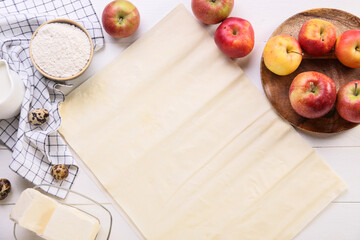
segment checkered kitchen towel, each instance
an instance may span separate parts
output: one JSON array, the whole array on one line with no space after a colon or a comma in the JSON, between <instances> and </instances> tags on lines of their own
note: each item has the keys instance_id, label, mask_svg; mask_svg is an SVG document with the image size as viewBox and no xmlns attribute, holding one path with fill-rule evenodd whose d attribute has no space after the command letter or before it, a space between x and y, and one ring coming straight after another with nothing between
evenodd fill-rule
<instances>
[{"instance_id":1,"label":"checkered kitchen towel","mask_svg":"<svg viewBox=\"0 0 360 240\"><path fill-rule=\"evenodd\" d=\"M34 184L50 184L70 189L78 172L78 168L66 144L56 131L59 127L61 122L58 110L58 104L64 100L64 95L56 89L57 84L53 81L44 78L32 65L29 54L29 43L33 33L42 23L57 18L65 18L77 21L85 27L93 39L95 50L100 48L105 44L101 27L90 0L0 0L0 58L7 61L11 69L20 75L26 87L25 97L23 101L20 116L10 119L0 120L0 140L13 151L10 167L15 172ZM39 127L31 126L27 120L28 112L36 108L46 108L50 114L49 122ZM68 178L63 181L56 181L50 174L50 167L55 164L63 164L70 165ZM45 191L64 199L67 193L56 188L46 188Z\"/></svg>"}]
</instances>

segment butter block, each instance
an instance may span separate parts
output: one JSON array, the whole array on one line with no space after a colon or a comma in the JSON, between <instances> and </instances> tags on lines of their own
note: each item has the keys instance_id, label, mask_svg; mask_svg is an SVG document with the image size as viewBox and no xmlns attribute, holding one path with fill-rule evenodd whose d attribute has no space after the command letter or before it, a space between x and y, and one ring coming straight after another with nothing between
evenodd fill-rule
<instances>
[{"instance_id":1,"label":"butter block","mask_svg":"<svg viewBox=\"0 0 360 240\"><path fill-rule=\"evenodd\" d=\"M13 209L9 218L21 226L29 230L34 232L45 239L52 240L94 240L96 237L100 229L100 223L96 218L76 208L62 204L32 188L30 188L23 191Z\"/></svg>"},{"instance_id":2,"label":"butter block","mask_svg":"<svg viewBox=\"0 0 360 240\"><path fill-rule=\"evenodd\" d=\"M59 205L55 210L51 218L46 227L42 237L49 240L93 240L96 236L100 229L99 221L95 218L75 208L68 206L63 205Z\"/></svg>"},{"instance_id":3,"label":"butter block","mask_svg":"<svg viewBox=\"0 0 360 240\"><path fill-rule=\"evenodd\" d=\"M48 222L59 203L52 199L37 191L30 188L23 191L19 199L16 204L11 213L10 218L21 226L34 232L41 235L44 231Z\"/></svg>"}]
</instances>

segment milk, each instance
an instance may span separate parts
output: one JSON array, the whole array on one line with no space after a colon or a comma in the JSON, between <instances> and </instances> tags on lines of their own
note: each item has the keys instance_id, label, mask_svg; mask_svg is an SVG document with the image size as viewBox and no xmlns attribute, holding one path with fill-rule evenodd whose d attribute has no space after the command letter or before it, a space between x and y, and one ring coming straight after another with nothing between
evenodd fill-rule
<instances>
[{"instance_id":1,"label":"milk","mask_svg":"<svg viewBox=\"0 0 360 240\"><path fill-rule=\"evenodd\" d=\"M6 62L2 61L0 61L0 103L6 99L10 94L11 88L11 84L10 80L6 66Z\"/></svg>"},{"instance_id":2,"label":"milk","mask_svg":"<svg viewBox=\"0 0 360 240\"><path fill-rule=\"evenodd\" d=\"M11 118L19 114L22 102L25 92L25 87L23 83L18 74L10 70L8 65L5 60L0 60L0 119L6 119Z\"/></svg>"}]
</instances>

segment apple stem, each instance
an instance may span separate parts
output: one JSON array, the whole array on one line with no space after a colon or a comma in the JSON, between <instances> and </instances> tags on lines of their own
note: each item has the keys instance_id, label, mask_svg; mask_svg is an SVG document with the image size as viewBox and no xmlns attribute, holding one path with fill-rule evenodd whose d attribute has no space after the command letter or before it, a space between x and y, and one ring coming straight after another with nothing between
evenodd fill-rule
<instances>
[{"instance_id":1,"label":"apple stem","mask_svg":"<svg viewBox=\"0 0 360 240\"><path fill-rule=\"evenodd\" d=\"M310 91L313 93L315 93L315 87L313 82L310 82L310 87L311 87Z\"/></svg>"},{"instance_id":2,"label":"apple stem","mask_svg":"<svg viewBox=\"0 0 360 240\"><path fill-rule=\"evenodd\" d=\"M355 96L359 95L358 94L357 87L358 89L358 82L355 82Z\"/></svg>"},{"instance_id":3,"label":"apple stem","mask_svg":"<svg viewBox=\"0 0 360 240\"><path fill-rule=\"evenodd\" d=\"M303 55L305 54L293 51L288 51L288 53L293 53L301 55Z\"/></svg>"},{"instance_id":4,"label":"apple stem","mask_svg":"<svg viewBox=\"0 0 360 240\"><path fill-rule=\"evenodd\" d=\"M322 27L321 26L320 31L321 41L324 41L324 28Z\"/></svg>"}]
</instances>

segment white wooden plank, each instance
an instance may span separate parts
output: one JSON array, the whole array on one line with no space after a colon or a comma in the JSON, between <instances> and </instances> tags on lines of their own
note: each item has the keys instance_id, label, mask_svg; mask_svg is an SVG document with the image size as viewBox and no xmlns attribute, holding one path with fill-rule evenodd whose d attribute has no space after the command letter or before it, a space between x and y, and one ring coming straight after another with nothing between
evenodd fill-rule
<instances>
[{"instance_id":1,"label":"white wooden plank","mask_svg":"<svg viewBox=\"0 0 360 240\"><path fill-rule=\"evenodd\" d=\"M360 154L360 147L344 148L340 147L338 148L316 148L316 150L336 173L341 177L348 186L348 190L338 198L335 202L360 202Z\"/></svg>"},{"instance_id":2,"label":"white wooden plank","mask_svg":"<svg viewBox=\"0 0 360 240\"><path fill-rule=\"evenodd\" d=\"M32 187L32 183L31 185L28 181L26 181L21 177L17 175L17 174L10 170L9 166L11 159L11 151L7 149L5 150L0 150L0 178L5 178L7 179L11 182L12 186L11 191L7 198L1 201L0 200L0 205L5 204L14 203L17 199L20 194L25 188Z\"/></svg>"},{"instance_id":3,"label":"white wooden plank","mask_svg":"<svg viewBox=\"0 0 360 240\"><path fill-rule=\"evenodd\" d=\"M304 229L295 239L296 240L356 240L360 239L360 204L334 203L327 208Z\"/></svg>"},{"instance_id":4,"label":"white wooden plank","mask_svg":"<svg viewBox=\"0 0 360 240\"><path fill-rule=\"evenodd\" d=\"M302 136L307 142L314 147L341 147L339 146L348 147L360 147L360 126L358 126L354 128L337 134L312 134L299 130L299 132Z\"/></svg>"}]
</instances>

